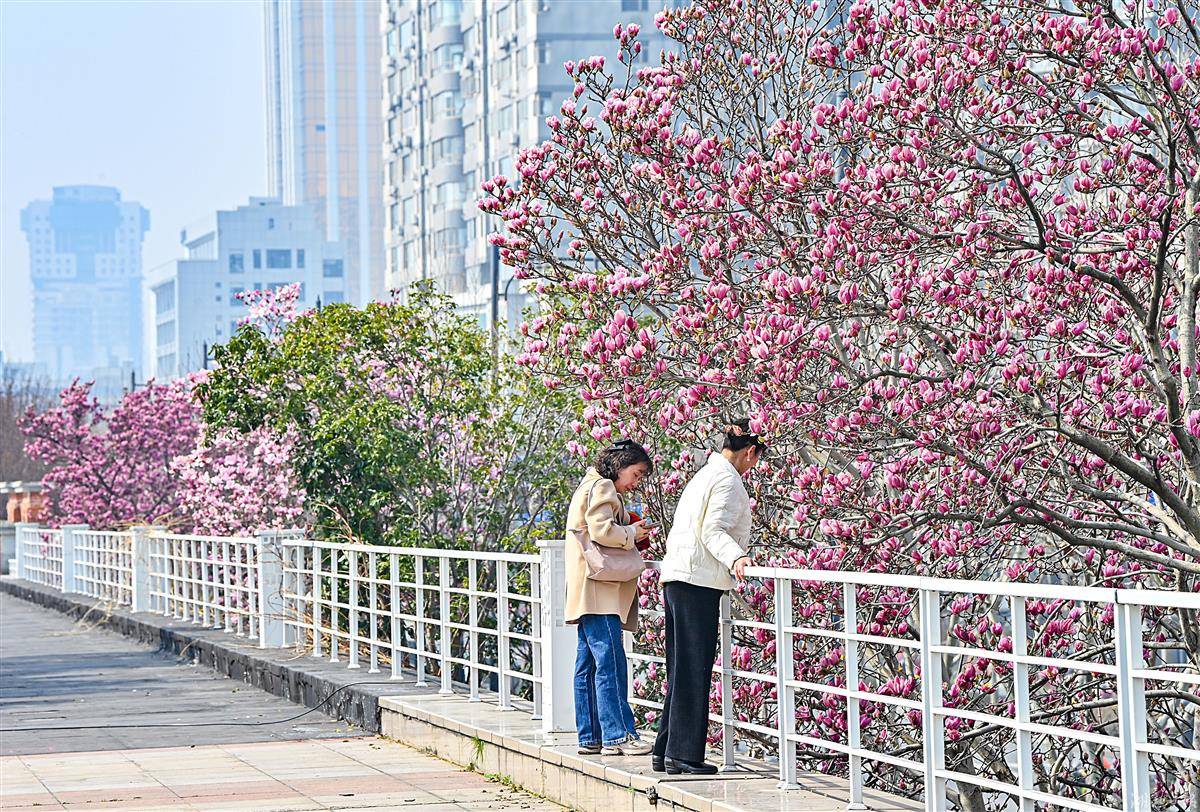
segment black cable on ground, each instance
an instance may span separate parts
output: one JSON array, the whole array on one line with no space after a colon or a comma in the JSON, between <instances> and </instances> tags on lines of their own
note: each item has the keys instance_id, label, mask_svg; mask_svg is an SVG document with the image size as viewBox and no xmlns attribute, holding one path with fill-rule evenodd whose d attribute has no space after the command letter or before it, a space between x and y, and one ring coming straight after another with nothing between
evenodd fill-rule
<instances>
[{"instance_id":1,"label":"black cable on ground","mask_svg":"<svg viewBox=\"0 0 1200 812\"><path fill-rule=\"evenodd\" d=\"M144 728L183 728L217 726L253 727L283 724L301 718L318 710L344 689L366 685L396 685L396 681L381 681L376 680L350 683L337 688L313 707L293 716L278 720L253 722L184 722L162 723L132 723L89 725L6 727L0 727L0 733L49 731L54 730L70 731L86 729L90 730Z\"/></svg>"}]
</instances>

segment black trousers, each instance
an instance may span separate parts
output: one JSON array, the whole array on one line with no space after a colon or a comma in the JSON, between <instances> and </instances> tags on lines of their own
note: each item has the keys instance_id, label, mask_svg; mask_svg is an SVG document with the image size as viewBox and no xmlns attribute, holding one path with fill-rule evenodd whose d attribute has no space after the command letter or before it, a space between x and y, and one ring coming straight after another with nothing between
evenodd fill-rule
<instances>
[{"instance_id":1,"label":"black trousers","mask_svg":"<svg viewBox=\"0 0 1200 812\"><path fill-rule=\"evenodd\" d=\"M706 747L710 690L719 632L719 613L722 590L673 581L664 585L666 667L668 684L653 752L655 756L690 762L703 762Z\"/></svg>"}]
</instances>

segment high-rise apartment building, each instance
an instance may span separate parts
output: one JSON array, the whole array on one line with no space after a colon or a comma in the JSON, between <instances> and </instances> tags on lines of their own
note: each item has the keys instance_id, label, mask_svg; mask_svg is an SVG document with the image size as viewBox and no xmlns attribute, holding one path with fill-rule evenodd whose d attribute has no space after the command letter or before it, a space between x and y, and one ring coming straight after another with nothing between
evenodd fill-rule
<instances>
[{"instance_id":1,"label":"high-rise apartment building","mask_svg":"<svg viewBox=\"0 0 1200 812\"><path fill-rule=\"evenodd\" d=\"M274 198L251 198L249 204L232 211L218 211L212 225L180 233L187 257L151 270L147 281L154 326L148 342L153 374L160 379L174 378L206 367L206 353L214 344L227 342L248 310L237 295L248 290L278 288L298 281L301 285L300 310L317 304L347 301L347 275L341 244L326 242L318 222L318 204L286 206Z\"/></svg>"},{"instance_id":2,"label":"high-rise apartment building","mask_svg":"<svg viewBox=\"0 0 1200 812\"><path fill-rule=\"evenodd\" d=\"M21 226L29 243L33 304L33 339L35 364L57 383L77 376L96 381L96 391L112 391L140 367L142 343L141 293L142 277L142 242L149 225L149 212L136 202L123 201L117 188L98 186L55 186L51 200L31 201L21 213Z\"/></svg>"},{"instance_id":3,"label":"high-rise apartment building","mask_svg":"<svg viewBox=\"0 0 1200 812\"><path fill-rule=\"evenodd\" d=\"M479 184L498 173L512 176L516 152L550 136L543 119L554 113L573 88L562 63L600 53L614 61L617 47L611 32L616 23L638 22L643 32L643 59L656 59L663 42L652 22L662 0L387 0L384 21L385 158L384 173L387 238L387 287L402 290L415 280L430 279L455 298L461 311L476 315L482 325L490 323L494 253L486 238L497 228L496 220L477 211ZM507 268L499 268L499 315L512 323L521 312L521 295Z\"/></svg>"},{"instance_id":4,"label":"high-rise apartment building","mask_svg":"<svg viewBox=\"0 0 1200 812\"><path fill-rule=\"evenodd\" d=\"M381 76L378 68L381 57L381 0L264 0L268 153L268 176L271 193L286 205L316 204L317 221L326 242L339 242L344 247L349 297L358 304L384 295L381 145L382 141Z\"/></svg>"}]
</instances>

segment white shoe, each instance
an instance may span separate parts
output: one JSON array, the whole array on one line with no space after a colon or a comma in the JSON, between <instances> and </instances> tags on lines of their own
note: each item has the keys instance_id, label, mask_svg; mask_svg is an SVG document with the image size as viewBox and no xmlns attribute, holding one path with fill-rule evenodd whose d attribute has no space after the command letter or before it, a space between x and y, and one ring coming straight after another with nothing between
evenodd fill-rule
<instances>
[{"instance_id":1,"label":"white shoe","mask_svg":"<svg viewBox=\"0 0 1200 812\"><path fill-rule=\"evenodd\" d=\"M583 755L597 755L602 753L602 748L598 745L579 745L577 753Z\"/></svg>"},{"instance_id":2,"label":"white shoe","mask_svg":"<svg viewBox=\"0 0 1200 812\"><path fill-rule=\"evenodd\" d=\"M624 742L614 745L605 745L601 751L601 755L616 756L642 756L650 753L653 749L652 743L646 741L636 737L631 737Z\"/></svg>"}]
</instances>

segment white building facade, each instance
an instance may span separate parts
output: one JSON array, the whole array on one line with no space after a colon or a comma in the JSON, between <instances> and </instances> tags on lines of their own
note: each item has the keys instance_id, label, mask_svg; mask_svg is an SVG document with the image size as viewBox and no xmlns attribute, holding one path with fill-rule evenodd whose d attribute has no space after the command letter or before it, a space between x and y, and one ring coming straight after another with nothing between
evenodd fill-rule
<instances>
[{"instance_id":1,"label":"white building facade","mask_svg":"<svg viewBox=\"0 0 1200 812\"><path fill-rule=\"evenodd\" d=\"M263 0L266 67L268 181L271 194L287 205L314 204L317 223L327 241L344 245L348 295L357 304L384 297L382 194L382 162L379 146L382 142L381 79L378 67L381 56L381 0Z\"/></svg>"},{"instance_id":2,"label":"white building facade","mask_svg":"<svg viewBox=\"0 0 1200 812\"><path fill-rule=\"evenodd\" d=\"M384 16L384 183L385 187L387 286L402 291L416 280L432 279L440 290L453 295L460 310L489 325L494 292L499 318L515 323L522 309L522 296L507 267L498 267L487 236L497 228L497 219L478 213L479 184L497 174L512 176L516 152L550 136L543 119L556 112L573 88L562 63L601 53L614 62L618 48L611 34L615 23L639 23L643 32L643 58L656 60L663 43L652 22L662 0L387 0ZM493 292L493 273L499 280Z\"/></svg>"},{"instance_id":3,"label":"white building facade","mask_svg":"<svg viewBox=\"0 0 1200 812\"><path fill-rule=\"evenodd\" d=\"M300 310L318 304L348 301L348 280L342 245L325 241L314 203L289 207L272 198L251 198L249 204L232 211L217 212L214 226L180 234L187 257L152 270L147 283L155 327L148 333L152 373L162 381L208 367L213 344L226 343L248 311L237 295L248 290L278 288L298 281L301 285Z\"/></svg>"}]
</instances>

